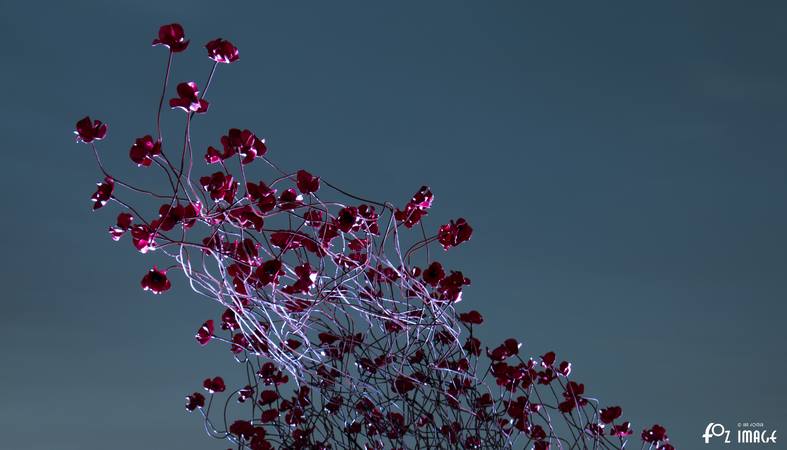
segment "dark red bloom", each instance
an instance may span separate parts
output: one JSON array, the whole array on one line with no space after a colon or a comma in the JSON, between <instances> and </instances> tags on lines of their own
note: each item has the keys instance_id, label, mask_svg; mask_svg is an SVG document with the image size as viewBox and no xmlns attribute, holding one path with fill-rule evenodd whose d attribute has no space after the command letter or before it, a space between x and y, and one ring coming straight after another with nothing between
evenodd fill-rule
<instances>
[{"instance_id":1,"label":"dark red bloom","mask_svg":"<svg viewBox=\"0 0 787 450\"><path fill-rule=\"evenodd\" d=\"M665 428L655 423L650 429L644 429L641 435L643 441L650 443L654 443L665 440L667 437Z\"/></svg>"},{"instance_id":2,"label":"dark red bloom","mask_svg":"<svg viewBox=\"0 0 787 450\"><path fill-rule=\"evenodd\" d=\"M438 240L446 250L470 239L473 231L469 224L465 220L464 218L460 218L455 221L451 220L449 224L442 225L438 232Z\"/></svg>"},{"instance_id":3,"label":"dark red bloom","mask_svg":"<svg viewBox=\"0 0 787 450\"><path fill-rule=\"evenodd\" d=\"M114 179L108 176L105 178L103 183L97 183L98 188L97 188L96 192L92 195L91 200L94 204L93 205L93 210L99 209L105 205L111 197L114 190Z\"/></svg>"},{"instance_id":4,"label":"dark red bloom","mask_svg":"<svg viewBox=\"0 0 787 450\"><path fill-rule=\"evenodd\" d=\"M196 392L186 397L186 409L189 411L194 411L195 409L204 407L205 403L205 397L200 393Z\"/></svg>"},{"instance_id":5,"label":"dark red bloom","mask_svg":"<svg viewBox=\"0 0 787 450\"><path fill-rule=\"evenodd\" d=\"M203 383L203 387L211 394L216 393L223 392L226 387L223 378L217 376L212 379L210 378L206 378Z\"/></svg>"},{"instance_id":6,"label":"dark red bloom","mask_svg":"<svg viewBox=\"0 0 787 450\"><path fill-rule=\"evenodd\" d=\"M255 158L264 156L268 150L264 140L257 137L254 133L247 129L242 130L235 128L229 129L227 135L222 136L221 143L224 151L220 151L210 145L204 158L208 164L214 164L228 159L237 154L241 156L243 164L250 164Z\"/></svg>"},{"instance_id":7,"label":"dark red bloom","mask_svg":"<svg viewBox=\"0 0 787 450\"><path fill-rule=\"evenodd\" d=\"M318 210L313 209L304 213L304 219L307 225L311 227L320 227L323 220L323 216L322 212Z\"/></svg>"},{"instance_id":8,"label":"dark red bloom","mask_svg":"<svg viewBox=\"0 0 787 450\"><path fill-rule=\"evenodd\" d=\"M397 210L395 213L396 220L402 221L407 228L411 228L419 222L423 216L427 215L427 210L431 207L434 197L428 186L422 186L413 196L406 206L404 210Z\"/></svg>"},{"instance_id":9,"label":"dark red bloom","mask_svg":"<svg viewBox=\"0 0 787 450\"><path fill-rule=\"evenodd\" d=\"M229 203L233 203L234 201L238 186L238 183L233 179L232 175L226 175L222 172L216 172L210 176L204 176L200 178L200 183L206 191L210 193L211 199L217 201L222 199Z\"/></svg>"},{"instance_id":10,"label":"dark red bloom","mask_svg":"<svg viewBox=\"0 0 787 450\"><path fill-rule=\"evenodd\" d=\"M189 41L185 39L184 31L182 25L175 23L161 26L158 33L158 38L153 40L152 44L153 46L162 45L169 48L171 52L175 53L184 51L188 47Z\"/></svg>"},{"instance_id":11,"label":"dark red bloom","mask_svg":"<svg viewBox=\"0 0 787 450\"><path fill-rule=\"evenodd\" d=\"M131 160L139 166L150 166L153 160L152 158L160 154L161 152L161 141L154 141L150 134L136 139L134 144L131 148L129 154Z\"/></svg>"},{"instance_id":12,"label":"dark red bloom","mask_svg":"<svg viewBox=\"0 0 787 450\"><path fill-rule=\"evenodd\" d=\"M284 274L282 268L282 264L280 260L275 259L264 262L260 267L256 269L255 274L259 282L263 286L265 286L272 283L277 285L279 276Z\"/></svg>"},{"instance_id":13,"label":"dark red bloom","mask_svg":"<svg viewBox=\"0 0 787 450\"><path fill-rule=\"evenodd\" d=\"M267 186L264 182L260 181L257 185L248 181L246 185L247 191L247 196L250 200L254 201L262 213L268 212L274 209L276 205L276 190Z\"/></svg>"},{"instance_id":14,"label":"dark red bloom","mask_svg":"<svg viewBox=\"0 0 787 450\"><path fill-rule=\"evenodd\" d=\"M512 338L509 338L502 344L496 348L491 352L487 351L488 356L495 361L502 361L506 359L511 356L518 354L519 348L521 345L518 341Z\"/></svg>"},{"instance_id":15,"label":"dark red bloom","mask_svg":"<svg viewBox=\"0 0 787 450\"><path fill-rule=\"evenodd\" d=\"M297 179L297 185L300 191L304 194L308 194L316 192L319 190L319 185L320 181L319 177L316 177L304 170L299 170L296 177Z\"/></svg>"},{"instance_id":16,"label":"dark red bloom","mask_svg":"<svg viewBox=\"0 0 787 450\"><path fill-rule=\"evenodd\" d=\"M237 61L239 58L239 53L237 48L229 41L218 38L207 43L205 47L208 51L209 58L219 63L223 63L228 64Z\"/></svg>"},{"instance_id":17,"label":"dark red bloom","mask_svg":"<svg viewBox=\"0 0 787 450\"><path fill-rule=\"evenodd\" d=\"M212 339L214 330L214 324L213 320L207 320L199 329L196 334L195 337L199 344L203 346L205 345Z\"/></svg>"},{"instance_id":18,"label":"dark red bloom","mask_svg":"<svg viewBox=\"0 0 787 450\"><path fill-rule=\"evenodd\" d=\"M483 323L483 318L478 311L473 310L467 313L463 313L459 315L459 319L463 322L469 324L475 324L477 325Z\"/></svg>"},{"instance_id":19,"label":"dark red bloom","mask_svg":"<svg viewBox=\"0 0 787 450\"><path fill-rule=\"evenodd\" d=\"M251 439L255 432L255 429L251 423L251 422L244 420L238 420L231 424L229 428L229 432L237 436L241 439Z\"/></svg>"},{"instance_id":20,"label":"dark red bloom","mask_svg":"<svg viewBox=\"0 0 787 450\"><path fill-rule=\"evenodd\" d=\"M133 220L133 215L126 213L120 213L117 218L116 226L109 228L109 232L111 237L114 241L118 241L125 233L131 229L131 225Z\"/></svg>"},{"instance_id":21,"label":"dark red bloom","mask_svg":"<svg viewBox=\"0 0 787 450\"><path fill-rule=\"evenodd\" d=\"M155 265L143 278L141 281L141 285L144 290L149 290L154 294L159 294L171 289L171 284L166 275L166 271L158 270Z\"/></svg>"},{"instance_id":22,"label":"dark red bloom","mask_svg":"<svg viewBox=\"0 0 787 450\"><path fill-rule=\"evenodd\" d=\"M274 390L266 390L261 393L258 402L259 406L265 406L270 404L274 402L279 399L279 394Z\"/></svg>"},{"instance_id":23,"label":"dark red bloom","mask_svg":"<svg viewBox=\"0 0 787 450\"><path fill-rule=\"evenodd\" d=\"M600 413L600 418L603 423L606 424L612 423L613 421L621 416L622 412L622 408L617 406L613 406L615 407L610 407L602 409Z\"/></svg>"},{"instance_id":24,"label":"dark red bloom","mask_svg":"<svg viewBox=\"0 0 787 450\"><path fill-rule=\"evenodd\" d=\"M440 262L434 261L424 270L422 276L424 281L432 286L436 286L439 282L445 278L445 272Z\"/></svg>"},{"instance_id":25,"label":"dark red bloom","mask_svg":"<svg viewBox=\"0 0 787 450\"><path fill-rule=\"evenodd\" d=\"M413 379L409 377L403 375L399 375L392 383L392 387L394 391L398 393L403 395L415 389L416 386Z\"/></svg>"},{"instance_id":26,"label":"dark red bloom","mask_svg":"<svg viewBox=\"0 0 787 450\"><path fill-rule=\"evenodd\" d=\"M147 225L143 224L133 226L131 229L132 242L137 250L144 254L156 248L156 244L155 239L157 235L157 232Z\"/></svg>"},{"instance_id":27,"label":"dark red bloom","mask_svg":"<svg viewBox=\"0 0 787 450\"><path fill-rule=\"evenodd\" d=\"M76 128L74 132L77 136L77 140L86 143L90 143L94 141L102 140L106 135L107 129L107 125L98 120L92 121L88 115L76 123Z\"/></svg>"},{"instance_id":28,"label":"dark red bloom","mask_svg":"<svg viewBox=\"0 0 787 450\"><path fill-rule=\"evenodd\" d=\"M613 425L610 431L611 436L621 437L625 437L634 433L631 428L629 422L625 422L619 425Z\"/></svg>"},{"instance_id":29,"label":"dark red bloom","mask_svg":"<svg viewBox=\"0 0 787 450\"><path fill-rule=\"evenodd\" d=\"M189 113L195 113L199 114L207 112L209 105L207 101L199 97L199 91L196 82L181 82L177 87L178 98L173 98L168 101L171 108L180 108Z\"/></svg>"},{"instance_id":30,"label":"dark red bloom","mask_svg":"<svg viewBox=\"0 0 787 450\"><path fill-rule=\"evenodd\" d=\"M290 188L282 192L278 199L279 204L279 208L283 210L289 210L297 208L302 205L302 201L303 199L302 195L298 194L294 189Z\"/></svg>"}]
</instances>

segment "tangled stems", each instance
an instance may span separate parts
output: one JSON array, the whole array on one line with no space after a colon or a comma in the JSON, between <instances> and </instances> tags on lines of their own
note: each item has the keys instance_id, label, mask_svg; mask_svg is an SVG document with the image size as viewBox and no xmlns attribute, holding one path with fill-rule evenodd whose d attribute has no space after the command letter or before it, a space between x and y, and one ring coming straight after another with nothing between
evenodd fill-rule
<instances>
[{"instance_id":1,"label":"tangled stems","mask_svg":"<svg viewBox=\"0 0 787 450\"><path fill-rule=\"evenodd\" d=\"M194 177L195 159L190 136L194 118L210 108L205 96L219 64L231 64L239 59L238 49L228 41L218 38L205 45L213 65L202 93L195 82L180 82L169 105L186 113L179 163L162 148L161 114L174 56L189 47L181 25L163 25L154 44L168 47L169 55L156 120L155 140L149 135L137 138L128 155L143 171L155 166L166 175L171 192L160 193L115 179L102 163L96 143L106 137L107 125L86 117L76 125L77 140L90 144L104 178L92 196L94 211L112 202L122 210L108 233L116 241L128 234L137 252L163 254L173 262L166 268L153 267L143 276L140 287L158 295L173 288L168 273L178 270L193 291L219 304L218 317L206 320L194 334L199 345L227 345L244 376L246 385L228 390L221 376L208 377L202 384L207 393L196 392L186 397L186 410L201 413L207 435L232 442L238 449L351 449L456 448L623 449L633 432L618 406L603 406L585 393L585 385L570 379L571 364L549 352L535 358L522 358L519 341L510 338L494 348L484 347L474 332L485 322L480 312L456 310L470 281L461 271L447 269L434 256L471 240L473 229L464 218L452 219L435 230L423 223L433 204L434 194L424 185L401 207L351 194L305 170L287 172L268 159L266 142L248 129L230 128L217 147L208 146L203 163L216 168ZM665 428L656 425L641 432L644 447L672 450ZM164 200L157 212L145 215L138 203L115 191L118 186L132 196ZM267 172L268 183L260 181L251 164Z\"/></svg>"}]
</instances>

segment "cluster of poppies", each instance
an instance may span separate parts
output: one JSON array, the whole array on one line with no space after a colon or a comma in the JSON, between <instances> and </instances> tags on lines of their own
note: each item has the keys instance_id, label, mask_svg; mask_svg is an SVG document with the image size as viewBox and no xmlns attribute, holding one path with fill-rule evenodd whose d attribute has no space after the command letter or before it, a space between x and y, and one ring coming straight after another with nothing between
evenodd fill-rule
<instances>
[{"instance_id":1,"label":"cluster of poppies","mask_svg":"<svg viewBox=\"0 0 787 450\"><path fill-rule=\"evenodd\" d=\"M140 282L142 288L157 295L172 289L168 272L181 271L193 289L223 305L222 315L204 321L194 332L198 345L226 344L248 378L248 384L231 390L219 375L204 379L203 390L186 396L186 410L202 412L214 434L250 450L281 448L306 449L351 448L509 448L519 441L538 450L567 446L622 448L633 431L618 406L601 407L585 394L585 385L569 379L572 365L549 352L535 359L521 357L521 343L512 337L489 349L474 333L485 321L480 311L456 311L470 278L436 260L430 246L447 251L471 240L473 229L464 217L449 221L434 229L423 223L436 198L428 186L421 187L399 208L348 194L308 171L285 172L269 161L266 141L247 128L230 128L216 147L208 146L201 160L211 169L195 177L190 130L192 116L208 112L209 103L194 81L179 82L169 107L186 112L186 137L179 154L170 155L159 132L134 139L129 151L130 161L139 168L163 171L173 191L161 194L112 177L101 165L104 176L91 198L94 211L112 202L123 209L109 229L110 238L120 242L127 233L135 250L172 258L172 266L150 268ZM182 25L163 25L152 45L169 49L169 60L189 47ZM238 49L228 40L215 39L204 45L213 64L207 87L218 64L231 64L239 59ZM107 136L107 124L86 116L75 124L77 140L93 147ZM656 425L642 432L642 440L660 450L673 450L664 428ZM116 186L162 203L150 216L116 191ZM209 416L217 395L228 396L222 410L223 430ZM249 165L265 163L275 174L266 181L255 178ZM562 416L572 432L565 436L555 435L554 415ZM244 409L236 420L228 420L227 406L231 400ZM408 232L415 236L408 248L402 235ZM331 192L343 195L340 201L330 198Z\"/></svg>"}]
</instances>

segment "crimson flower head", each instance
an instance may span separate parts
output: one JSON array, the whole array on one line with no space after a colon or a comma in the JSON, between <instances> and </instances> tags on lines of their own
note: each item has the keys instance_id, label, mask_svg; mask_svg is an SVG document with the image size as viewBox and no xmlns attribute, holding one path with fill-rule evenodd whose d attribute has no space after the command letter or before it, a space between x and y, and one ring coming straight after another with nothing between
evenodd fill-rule
<instances>
[{"instance_id":1,"label":"crimson flower head","mask_svg":"<svg viewBox=\"0 0 787 450\"><path fill-rule=\"evenodd\" d=\"M459 316L460 321L469 324L475 324L479 325L483 323L483 318L481 314L477 311L474 310L467 313L461 313Z\"/></svg>"},{"instance_id":2,"label":"crimson flower head","mask_svg":"<svg viewBox=\"0 0 787 450\"><path fill-rule=\"evenodd\" d=\"M643 441L650 443L655 443L659 441L662 441L667 439L666 429L658 424L654 424L650 429L644 429L641 435Z\"/></svg>"},{"instance_id":3,"label":"crimson flower head","mask_svg":"<svg viewBox=\"0 0 787 450\"><path fill-rule=\"evenodd\" d=\"M229 41L218 38L207 43L205 47L208 51L209 58L219 63L231 64L239 59L239 53L237 48Z\"/></svg>"},{"instance_id":4,"label":"crimson flower head","mask_svg":"<svg viewBox=\"0 0 787 450\"><path fill-rule=\"evenodd\" d=\"M195 409L204 407L205 403L205 397L200 393L196 392L191 395L186 396L186 409L189 411L194 411Z\"/></svg>"},{"instance_id":5,"label":"crimson flower head","mask_svg":"<svg viewBox=\"0 0 787 450\"><path fill-rule=\"evenodd\" d=\"M303 194L307 194L317 192L319 188L319 177L315 177L310 173L304 170L299 170L297 173L297 185L299 189Z\"/></svg>"},{"instance_id":6,"label":"crimson flower head","mask_svg":"<svg viewBox=\"0 0 787 450\"><path fill-rule=\"evenodd\" d=\"M176 88L179 98L173 98L168 101L171 108L180 108L187 112L192 112L200 114L207 112L209 104L206 100L199 98L199 91L196 82L181 82Z\"/></svg>"},{"instance_id":7,"label":"crimson flower head","mask_svg":"<svg viewBox=\"0 0 787 450\"><path fill-rule=\"evenodd\" d=\"M161 153L161 141L154 141L150 135L147 135L140 138L137 138L131 148L129 154L131 160L141 167L144 166L146 167L151 165L153 158Z\"/></svg>"},{"instance_id":8,"label":"crimson flower head","mask_svg":"<svg viewBox=\"0 0 787 450\"><path fill-rule=\"evenodd\" d=\"M438 240L443 246L445 250L458 245L463 242L467 241L471 238L473 230L464 218L460 218L455 221L451 220L449 224L442 225L438 232Z\"/></svg>"},{"instance_id":9,"label":"crimson flower head","mask_svg":"<svg viewBox=\"0 0 787 450\"><path fill-rule=\"evenodd\" d=\"M90 143L94 141L102 140L106 135L107 129L107 125L98 120L91 121L90 117L87 116L77 122L74 133L77 135L77 141L80 141L84 143Z\"/></svg>"},{"instance_id":10,"label":"crimson flower head","mask_svg":"<svg viewBox=\"0 0 787 450\"><path fill-rule=\"evenodd\" d=\"M620 417L622 412L622 408L618 406L611 407L605 408L600 411L600 418L603 423L606 424L612 423L614 420Z\"/></svg>"},{"instance_id":11,"label":"crimson flower head","mask_svg":"<svg viewBox=\"0 0 787 450\"><path fill-rule=\"evenodd\" d=\"M158 38L153 40L152 44L153 46L162 45L169 48L172 53L176 53L184 51L188 46L190 40L186 40L183 28L180 24L173 23L171 24L161 26L158 33Z\"/></svg>"},{"instance_id":12,"label":"crimson flower head","mask_svg":"<svg viewBox=\"0 0 787 450\"><path fill-rule=\"evenodd\" d=\"M204 389L206 389L211 394L224 391L226 387L224 381L222 377L217 376L212 379L208 378L204 380L203 385Z\"/></svg>"},{"instance_id":13,"label":"crimson flower head","mask_svg":"<svg viewBox=\"0 0 787 450\"><path fill-rule=\"evenodd\" d=\"M93 210L99 209L105 205L111 197L114 190L114 179L108 176L106 176L103 183L97 183L98 188L91 198L94 203Z\"/></svg>"},{"instance_id":14,"label":"crimson flower head","mask_svg":"<svg viewBox=\"0 0 787 450\"><path fill-rule=\"evenodd\" d=\"M143 278L141 281L141 285L144 290L149 290L154 294L159 294L171 289L171 284L166 275L166 271L160 271L155 265Z\"/></svg>"},{"instance_id":15,"label":"crimson flower head","mask_svg":"<svg viewBox=\"0 0 787 450\"><path fill-rule=\"evenodd\" d=\"M204 346L212 339L214 330L214 324L213 320L207 320L200 328L197 332L195 336L200 345Z\"/></svg>"},{"instance_id":16,"label":"crimson flower head","mask_svg":"<svg viewBox=\"0 0 787 450\"><path fill-rule=\"evenodd\" d=\"M118 241L125 233L131 229L132 224L133 220L133 216L127 213L120 213L117 218L116 226L109 228L109 232L111 237L114 241Z\"/></svg>"}]
</instances>

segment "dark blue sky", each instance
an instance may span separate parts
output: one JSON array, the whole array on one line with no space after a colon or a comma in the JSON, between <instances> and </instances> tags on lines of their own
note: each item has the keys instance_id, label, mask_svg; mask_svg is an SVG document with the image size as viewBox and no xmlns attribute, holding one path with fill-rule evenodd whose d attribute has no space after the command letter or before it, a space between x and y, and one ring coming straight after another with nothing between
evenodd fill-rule
<instances>
[{"instance_id":1,"label":"dark blue sky","mask_svg":"<svg viewBox=\"0 0 787 450\"><path fill-rule=\"evenodd\" d=\"M179 21L193 40L193 49L177 60L173 80L204 80L210 67L200 45L221 35L240 47L240 63L220 68L210 93L211 109L194 134L196 149L212 144L230 127L250 128L268 139L271 157L287 169L305 168L362 196L402 203L422 184L430 184L437 196L431 224L464 215L477 230L471 242L449 256L474 282L465 294L466 307L485 312L488 343L517 336L533 356L551 350L574 362L574 375L605 403L620 404L638 431L659 421L680 448L698 448L707 422L760 421L787 430L784 341L787 283L787 153L784 122L787 117L787 7L781 2L669 2L547 6L534 2L239 2L230 7L218 2L116 2L10 2L3 5L0 33L5 50L0 115L4 140L4 175L0 178L7 201L0 240L6 253L1 277L5 290L0 317L0 422L5 425L0 447L15 450L49 449L226 448L202 435L198 418L182 412L183 396L197 388L206 375L234 373L230 353L218 348L199 349L192 337L196 327L220 311L181 284L168 295L153 297L137 288L150 260L107 238L112 211L90 212L89 197L98 176L87 147L71 143L73 123L87 113L110 123L110 137L103 145L107 161L121 175L134 172L126 155L133 138L150 132L167 52L148 47L160 24ZM165 111L165 125L176 126L182 115Z\"/></svg>"}]
</instances>

